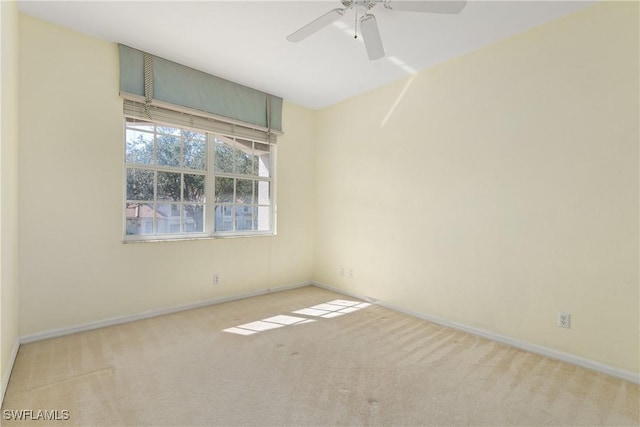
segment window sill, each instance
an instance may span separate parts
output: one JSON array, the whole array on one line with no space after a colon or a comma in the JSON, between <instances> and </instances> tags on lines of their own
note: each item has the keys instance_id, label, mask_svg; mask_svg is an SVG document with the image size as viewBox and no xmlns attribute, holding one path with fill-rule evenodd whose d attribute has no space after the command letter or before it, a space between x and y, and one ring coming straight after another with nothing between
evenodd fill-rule
<instances>
[{"instance_id":1,"label":"window sill","mask_svg":"<svg viewBox=\"0 0 640 427\"><path fill-rule=\"evenodd\" d=\"M121 241L125 244L150 243L168 242L187 241L210 240L231 239L246 238L269 237L275 237L277 233L271 232L268 233L252 234L206 235L208 236L185 236L165 238L157 239L159 238L126 238Z\"/></svg>"}]
</instances>

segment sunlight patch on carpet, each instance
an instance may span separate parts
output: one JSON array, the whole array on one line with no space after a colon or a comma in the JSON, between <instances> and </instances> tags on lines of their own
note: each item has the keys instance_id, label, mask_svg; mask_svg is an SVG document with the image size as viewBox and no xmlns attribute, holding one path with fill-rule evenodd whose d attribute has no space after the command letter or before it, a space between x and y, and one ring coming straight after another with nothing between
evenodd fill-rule
<instances>
[{"instance_id":1,"label":"sunlight patch on carpet","mask_svg":"<svg viewBox=\"0 0 640 427\"><path fill-rule=\"evenodd\" d=\"M251 335L256 333L291 325L313 322L315 320L287 315L278 315L272 317L263 319L259 321L256 321L223 330L225 332L233 333L241 335Z\"/></svg>"},{"instance_id":2,"label":"sunlight patch on carpet","mask_svg":"<svg viewBox=\"0 0 640 427\"><path fill-rule=\"evenodd\" d=\"M224 329L223 332L233 333L240 335L251 335L261 332L286 326L310 323L317 320L307 318L288 315L277 315L271 317L230 328ZM352 301L339 299L298 310L292 312L296 314L315 317L331 318L354 312L370 306L372 304L356 301Z\"/></svg>"},{"instance_id":3,"label":"sunlight patch on carpet","mask_svg":"<svg viewBox=\"0 0 640 427\"><path fill-rule=\"evenodd\" d=\"M372 304L366 303L361 303L356 301L340 300L335 300L326 303L320 304L303 309L295 311L292 313L327 318L332 318L360 310L362 308L366 308Z\"/></svg>"},{"instance_id":4,"label":"sunlight patch on carpet","mask_svg":"<svg viewBox=\"0 0 640 427\"><path fill-rule=\"evenodd\" d=\"M233 333L241 335L251 335L257 333L256 331L252 331L236 327L232 327L224 330L226 332Z\"/></svg>"}]
</instances>

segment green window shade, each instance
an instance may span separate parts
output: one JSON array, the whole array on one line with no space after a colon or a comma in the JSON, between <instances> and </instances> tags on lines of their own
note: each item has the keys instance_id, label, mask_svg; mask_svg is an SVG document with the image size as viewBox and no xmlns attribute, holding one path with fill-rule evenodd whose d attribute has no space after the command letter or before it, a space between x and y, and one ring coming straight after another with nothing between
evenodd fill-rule
<instances>
[{"instance_id":1,"label":"green window shade","mask_svg":"<svg viewBox=\"0 0 640 427\"><path fill-rule=\"evenodd\" d=\"M125 93L144 96L144 56L143 52L119 44L120 58L120 89L121 93Z\"/></svg>"},{"instance_id":2,"label":"green window shade","mask_svg":"<svg viewBox=\"0 0 640 427\"><path fill-rule=\"evenodd\" d=\"M152 72L153 94L151 102L158 101L164 104L175 105L244 123L250 126L281 133L282 129L282 99L266 93L244 86L156 56L151 56ZM120 92L123 97L138 100L149 93L145 93L145 53L127 46L119 45L120 55Z\"/></svg>"}]
</instances>

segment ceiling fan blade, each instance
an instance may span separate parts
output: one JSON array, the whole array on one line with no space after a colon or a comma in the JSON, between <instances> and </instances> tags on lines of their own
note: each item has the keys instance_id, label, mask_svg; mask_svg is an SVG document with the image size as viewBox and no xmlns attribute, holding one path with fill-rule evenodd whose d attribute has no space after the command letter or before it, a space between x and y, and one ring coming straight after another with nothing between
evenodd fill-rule
<instances>
[{"instance_id":1,"label":"ceiling fan blade","mask_svg":"<svg viewBox=\"0 0 640 427\"><path fill-rule=\"evenodd\" d=\"M360 20L360 27L367 53L370 60L376 60L384 57L385 53L378 27L375 16L370 14L365 14Z\"/></svg>"},{"instance_id":2,"label":"ceiling fan blade","mask_svg":"<svg viewBox=\"0 0 640 427\"><path fill-rule=\"evenodd\" d=\"M397 0L388 0L383 2L386 8L398 11L402 11L428 13L457 14L463 10L467 2L466 0L425 0L421 1Z\"/></svg>"},{"instance_id":3,"label":"ceiling fan blade","mask_svg":"<svg viewBox=\"0 0 640 427\"><path fill-rule=\"evenodd\" d=\"M291 34L286 39L292 42L298 42L306 38L330 24L332 23L344 15L346 9L336 8L328 12L307 24Z\"/></svg>"}]
</instances>

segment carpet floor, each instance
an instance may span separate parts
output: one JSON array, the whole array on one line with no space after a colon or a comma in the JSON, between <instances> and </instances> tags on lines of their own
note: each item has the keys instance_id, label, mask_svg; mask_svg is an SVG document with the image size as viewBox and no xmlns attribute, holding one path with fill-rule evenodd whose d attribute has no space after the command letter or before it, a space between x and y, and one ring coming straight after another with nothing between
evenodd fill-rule
<instances>
[{"instance_id":1,"label":"carpet floor","mask_svg":"<svg viewBox=\"0 0 640 427\"><path fill-rule=\"evenodd\" d=\"M36 342L20 346L2 408L2 425L169 426L401 425L406 426L439 425L532 426L607 425L636 426L640 424L640 386L625 381L517 349L315 287L310 286Z\"/></svg>"}]
</instances>

